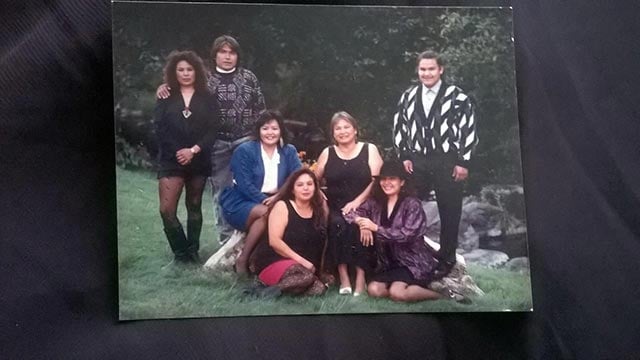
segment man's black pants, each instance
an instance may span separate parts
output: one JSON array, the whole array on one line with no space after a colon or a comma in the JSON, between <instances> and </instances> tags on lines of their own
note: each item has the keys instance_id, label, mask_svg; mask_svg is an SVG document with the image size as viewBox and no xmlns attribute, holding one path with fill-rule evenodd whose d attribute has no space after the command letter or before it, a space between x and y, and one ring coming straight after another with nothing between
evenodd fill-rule
<instances>
[{"instance_id":1,"label":"man's black pants","mask_svg":"<svg viewBox=\"0 0 640 360\"><path fill-rule=\"evenodd\" d=\"M412 160L414 172L412 176L412 181L420 198L426 200L431 190L435 191L440 218L441 229L440 234L440 249L438 253L439 260L455 262L455 253L458 243L459 226L462 207L462 182L455 182L452 176L457 159L456 154L435 153L427 155L416 154Z\"/></svg>"}]
</instances>

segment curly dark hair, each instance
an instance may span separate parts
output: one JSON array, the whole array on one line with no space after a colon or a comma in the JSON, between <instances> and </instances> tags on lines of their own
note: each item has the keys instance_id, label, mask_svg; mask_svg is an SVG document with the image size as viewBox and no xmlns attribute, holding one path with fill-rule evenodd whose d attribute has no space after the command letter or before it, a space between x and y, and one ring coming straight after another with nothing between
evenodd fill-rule
<instances>
[{"instance_id":1,"label":"curly dark hair","mask_svg":"<svg viewBox=\"0 0 640 360\"><path fill-rule=\"evenodd\" d=\"M299 177L305 174L309 175L313 180L315 188L314 193L310 201L313 212L313 221L315 229L322 232L326 232L326 215L324 207L324 200L320 188L319 182L313 171L308 168L303 167L289 175L286 181L277 193L274 199L269 206L269 214L276 203L280 200L288 201L289 200L294 200L293 190L295 183Z\"/></svg>"},{"instance_id":2,"label":"curly dark hair","mask_svg":"<svg viewBox=\"0 0 640 360\"><path fill-rule=\"evenodd\" d=\"M168 84L170 88L179 90L180 86L177 79L176 72L177 64L181 61L185 61L194 67L195 73L195 81L194 86L197 91L207 92L207 78L204 65L202 60L194 51L180 51L174 50L168 55L166 64L163 70L164 82Z\"/></svg>"},{"instance_id":3,"label":"curly dark hair","mask_svg":"<svg viewBox=\"0 0 640 360\"><path fill-rule=\"evenodd\" d=\"M260 140L260 128L269 121L274 120L277 122L280 129L281 144L282 146L288 142L288 138L284 122L284 118L280 112L276 110L267 109L262 111L259 113L254 127L254 131L253 135L255 139Z\"/></svg>"}]
</instances>

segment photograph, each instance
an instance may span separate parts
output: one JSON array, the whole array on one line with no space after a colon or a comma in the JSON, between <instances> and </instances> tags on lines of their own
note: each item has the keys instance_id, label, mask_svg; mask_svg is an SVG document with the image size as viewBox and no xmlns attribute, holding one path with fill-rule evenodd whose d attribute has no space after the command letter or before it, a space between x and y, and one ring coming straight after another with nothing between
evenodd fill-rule
<instances>
[{"instance_id":1,"label":"photograph","mask_svg":"<svg viewBox=\"0 0 640 360\"><path fill-rule=\"evenodd\" d=\"M513 23L511 7L432 7L241 4L116 1L112 3L113 95L115 142L119 320L216 317L335 314L498 312L533 312L520 137L522 125L518 118Z\"/></svg>"}]
</instances>

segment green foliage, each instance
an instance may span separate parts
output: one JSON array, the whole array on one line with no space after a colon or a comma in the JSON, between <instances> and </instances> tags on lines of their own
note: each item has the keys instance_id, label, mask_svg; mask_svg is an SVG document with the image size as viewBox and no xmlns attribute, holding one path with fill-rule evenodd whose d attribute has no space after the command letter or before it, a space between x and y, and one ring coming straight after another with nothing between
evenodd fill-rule
<instances>
[{"instance_id":1,"label":"green foliage","mask_svg":"<svg viewBox=\"0 0 640 360\"><path fill-rule=\"evenodd\" d=\"M149 4L131 4L115 3L114 8L114 38L115 102L124 110L140 109L145 113L140 117L119 117L116 121L137 123L123 128L142 129L152 114L141 97L153 98L153 92L161 80L162 59L173 49L194 49L210 63L209 46L216 36L227 33L236 37L242 46L241 62L259 77L269 107L278 108L290 119L306 122L315 128L326 129L331 116L335 111L345 110L353 114L360 122L362 138L385 148L391 147L392 118L401 92L416 80L415 55L428 48L441 52L446 59L445 78L463 88L475 103L480 143L474 156L476 160L469 182L470 189L477 190L487 183L521 184L519 133L517 119L511 14L509 9L487 8L443 8L284 6ZM142 131L128 141L151 147L150 136Z\"/></svg>"},{"instance_id":2,"label":"green foliage","mask_svg":"<svg viewBox=\"0 0 640 360\"><path fill-rule=\"evenodd\" d=\"M133 146L117 133L115 136L116 160L116 165L128 169L149 169L153 167L147 150L142 146Z\"/></svg>"},{"instance_id":3,"label":"green foliage","mask_svg":"<svg viewBox=\"0 0 640 360\"><path fill-rule=\"evenodd\" d=\"M363 296L359 298L340 296L334 286L326 295L312 298L284 296L273 300L258 300L244 297L241 290L246 284L239 281L233 274L207 272L197 268L163 268L171 259L171 252L163 233L157 202L157 181L151 173L117 169L118 262L119 274L119 310L121 319L256 315L403 312L490 311L528 311L531 307L531 290L529 276L502 270L497 270L470 266L468 270L480 287L486 292L486 296L474 298L472 305L464 305L445 300L429 301L411 304L396 303L387 299L374 299ZM202 211L204 220L200 254L205 259L218 249L210 191L205 189ZM187 216L181 201L178 216L184 222Z\"/></svg>"}]
</instances>

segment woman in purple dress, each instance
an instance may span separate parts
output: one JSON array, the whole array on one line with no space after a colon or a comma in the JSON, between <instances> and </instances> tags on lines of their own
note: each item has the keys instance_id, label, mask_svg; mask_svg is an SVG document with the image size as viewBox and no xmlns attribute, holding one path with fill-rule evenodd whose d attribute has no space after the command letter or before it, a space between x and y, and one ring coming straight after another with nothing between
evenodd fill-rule
<instances>
[{"instance_id":1,"label":"woman in purple dress","mask_svg":"<svg viewBox=\"0 0 640 360\"><path fill-rule=\"evenodd\" d=\"M433 273L438 263L433 254L436 252L423 241L426 230L426 217L419 199L407 195L405 189L406 173L401 163L392 161L384 164L381 169L377 184L373 191L373 196L354 212L347 215L347 221L357 224L360 230L361 240L364 246L375 246L378 259L378 266L368 285L368 295L374 297L388 297L395 301L410 302L443 298L442 294L426 288L433 279Z\"/></svg>"}]
</instances>

